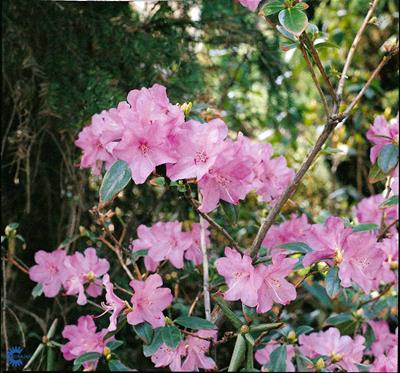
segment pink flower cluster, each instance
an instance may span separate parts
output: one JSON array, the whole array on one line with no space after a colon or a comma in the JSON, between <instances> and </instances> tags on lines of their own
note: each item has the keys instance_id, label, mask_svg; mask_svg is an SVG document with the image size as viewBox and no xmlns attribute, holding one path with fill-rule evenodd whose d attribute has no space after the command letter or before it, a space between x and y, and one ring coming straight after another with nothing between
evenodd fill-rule
<instances>
[{"instance_id":1,"label":"pink flower cluster","mask_svg":"<svg viewBox=\"0 0 400 373\"><path fill-rule=\"evenodd\" d=\"M78 320L77 325L66 325L63 330L62 336L69 341L61 347L61 351L65 360L73 360L86 353L95 352L102 354L105 347L111 339L104 340L105 335L109 332L106 328L98 332L96 330L96 326L93 320L94 316L89 315L85 316L81 316ZM89 361L83 363L84 370L95 370L98 361L95 360Z\"/></svg>"},{"instance_id":2,"label":"pink flower cluster","mask_svg":"<svg viewBox=\"0 0 400 373\"><path fill-rule=\"evenodd\" d=\"M209 350L211 342L204 338L210 338L216 341L217 335L217 330L201 330L191 335L190 335L180 342L176 349L173 349L164 344L152 355L151 359L156 368L169 366L171 371L189 371L187 372L199 371L199 369L212 370L216 368L216 364L212 358L206 355ZM181 358L185 358L183 362Z\"/></svg>"},{"instance_id":3,"label":"pink flower cluster","mask_svg":"<svg viewBox=\"0 0 400 373\"><path fill-rule=\"evenodd\" d=\"M93 297L99 296L102 292L102 283L101 278L109 269L109 262L105 259L98 258L95 248L87 248L84 253L76 252L72 255L67 256L64 250L59 249L52 252L38 251L35 255L35 261L37 264L30 268L29 275L31 280L41 284L46 297L55 297L63 287L67 295L78 295L77 303L84 306L87 302L86 294Z\"/></svg>"},{"instance_id":4,"label":"pink flower cluster","mask_svg":"<svg viewBox=\"0 0 400 373\"><path fill-rule=\"evenodd\" d=\"M110 323L108 328L109 332L117 329L117 318L123 310L127 316L127 322L132 325L136 325L144 322L148 322L154 328L165 326L165 319L162 311L171 304L173 297L170 289L162 287L163 283L159 274L154 274L143 280L131 280L130 285L134 291L134 293L131 298L131 304L118 297L114 292L114 287L110 280L108 275L104 276L103 282L106 289L106 303L102 304L106 312L111 312Z\"/></svg>"},{"instance_id":5,"label":"pink flower cluster","mask_svg":"<svg viewBox=\"0 0 400 373\"><path fill-rule=\"evenodd\" d=\"M228 129L225 123L219 118L204 124L193 120L185 122L183 110L169 102L165 87L157 84L148 89L134 90L128 94L127 101L120 103L118 107L93 116L91 125L83 129L75 143L83 150L81 167L91 167L94 174L99 174L103 163L108 167L117 160L122 160L128 163L131 170L132 178L136 184L144 183L157 166L166 164L168 177L173 180L196 178L202 198L201 212L209 212L216 208L220 199L236 205L252 190L256 190L265 202L272 202L278 197L293 178L294 174L287 166L284 157L271 158L273 150L269 144L252 144L248 138L239 133L236 141L227 139Z\"/></svg>"},{"instance_id":6,"label":"pink flower cluster","mask_svg":"<svg viewBox=\"0 0 400 373\"><path fill-rule=\"evenodd\" d=\"M149 250L144 260L147 271L153 272L156 270L159 263L164 260L169 260L175 268L183 268L183 259L190 260L196 265L200 265L203 260L200 247L200 224L194 223L190 232L182 232L182 223L175 221L169 222L159 222L149 227L140 224L137 230L138 239L132 241L131 246L132 251ZM209 237L210 233L208 229L205 230L206 238L206 245L210 243ZM208 227L208 223L206 223L206 228Z\"/></svg>"},{"instance_id":7,"label":"pink flower cluster","mask_svg":"<svg viewBox=\"0 0 400 373\"><path fill-rule=\"evenodd\" d=\"M225 257L216 260L215 265L217 270L225 279L228 289L224 294L224 298L231 301L240 300L244 304L250 307L257 307L257 312L264 313L270 310L274 302L285 305L289 303L296 298L296 290L294 286L285 279L291 272L297 260L285 258L285 253L281 254L277 253L272 256L272 264L268 265L260 264L255 267L252 263L252 259L246 254L242 255L228 246L225 250Z\"/></svg>"},{"instance_id":8,"label":"pink flower cluster","mask_svg":"<svg viewBox=\"0 0 400 373\"><path fill-rule=\"evenodd\" d=\"M310 359L314 359L320 356L326 356L330 359L326 362L325 361L326 367L329 371L342 370L353 372L358 372L359 370L356 364L362 363L361 362L365 348L364 343L366 339L362 336L358 335L353 339L348 336L341 336L339 330L335 328L329 328L328 330L317 333L312 333L309 335L300 335L299 339L300 349L303 354Z\"/></svg>"}]
</instances>

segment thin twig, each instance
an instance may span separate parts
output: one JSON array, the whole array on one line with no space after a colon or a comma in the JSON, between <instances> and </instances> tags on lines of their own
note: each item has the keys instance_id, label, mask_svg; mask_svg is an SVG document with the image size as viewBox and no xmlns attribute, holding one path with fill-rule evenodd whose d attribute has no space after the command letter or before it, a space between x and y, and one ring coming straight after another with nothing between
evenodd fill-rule
<instances>
[{"instance_id":1,"label":"thin twig","mask_svg":"<svg viewBox=\"0 0 400 373\"><path fill-rule=\"evenodd\" d=\"M338 100L337 105L339 108L342 97L346 76L351 63L355 52L358 45L372 15L379 1L380 0L374 0L362 24L355 37L351 46L344 65L337 89L336 94Z\"/></svg>"},{"instance_id":2,"label":"thin twig","mask_svg":"<svg viewBox=\"0 0 400 373\"><path fill-rule=\"evenodd\" d=\"M382 292L382 293L375 297L370 299L370 300L363 302L357 307L360 308L370 303L378 301L381 297L388 293L391 288L393 284L394 283L390 283L389 285L388 283Z\"/></svg>"},{"instance_id":3,"label":"thin twig","mask_svg":"<svg viewBox=\"0 0 400 373\"><path fill-rule=\"evenodd\" d=\"M398 219L396 219L382 230L382 232L378 235L377 240L377 241L381 241L386 235L392 227L396 225L398 223Z\"/></svg>"},{"instance_id":4,"label":"thin twig","mask_svg":"<svg viewBox=\"0 0 400 373\"><path fill-rule=\"evenodd\" d=\"M207 321L211 321L211 305L209 289L209 266L207 253L206 236L206 230L204 217L200 216L200 246L203 258L203 264L202 262L203 270L203 292L204 302L205 316ZM199 192L199 199L201 199L201 196Z\"/></svg>"},{"instance_id":5,"label":"thin twig","mask_svg":"<svg viewBox=\"0 0 400 373\"><path fill-rule=\"evenodd\" d=\"M21 323L15 312L9 307L7 307L7 309L15 319L19 329L21 335L22 343L22 347L26 348L26 340L22 325L21 324Z\"/></svg>"},{"instance_id":6,"label":"thin twig","mask_svg":"<svg viewBox=\"0 0 400 373\"><path fill-rule=\"evenodd\" d=\"M348 115L358 103L380 71L386 64L391 58L399 53L399 45L397 44L388 54L384 56L379 64L373 72L370 77L361 90L345 110L343 113L344 116L348 116Z\"/></svg>"},{"instance_id":7,"label":"thin twig","mask_svg":"<svg viewBox=\"0 0 400 373\"><path fill-rule=\"evenodd\" d=\"M328 87L330 94L335 102L337 101L337 97L335 91L335 90L323 66L317 50L316 49L313 43L308 36L306 32L304 32L300 40L303 39L309 50L312 56L314 61L318 68L324 80Z\"/></svg>"},{"instance_id":8,"label":"thin twig","mask_svg":"<svg viewBox=\"0 0 400 373\"><path fill-rule=\"evenodd\" d=\"M306 50L305 46L301 40L300 43L300 48L303 55L305 61L310 72L315 85L321 98L326 115L329 118L330 115L327 101L323 92L320 85L311 62L308 56L307 50Z\"/></svg>"},{"instance_id":9,"label":"thin twig","mask_svg":"<svg viewBox=\"0 0 400 373\"><path fill-rule=\"evenodd\" d=\"M203 292L201 290L196 296L190 307L188 312L188 316L191 316L195 308L198 301L199 301L200 297L201 296Z\"/></svg>"}]
</instances>

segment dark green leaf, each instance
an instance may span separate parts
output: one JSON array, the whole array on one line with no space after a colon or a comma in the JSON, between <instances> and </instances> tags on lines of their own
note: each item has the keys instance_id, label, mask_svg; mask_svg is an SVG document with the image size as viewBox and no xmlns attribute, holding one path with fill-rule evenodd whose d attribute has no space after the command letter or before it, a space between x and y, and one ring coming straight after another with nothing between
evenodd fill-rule
<instances>
[{"instance_id":1,"label":"dark green leaf","mask_svg":"<svg viewBox=\"0 0 400 373\"><path fill-rule=\"evenodd\" d=\"M337 325L349 321L353 320L353 316L349 313L339 313L341 314L332 315L327 318L325 322L330 325Z\"/></svg>"},{"instance_id":2,"label":"dark green leaf","mask_svg":"<svg viewBox=\"0 0 400 373\"><path fill-rule=\"evenodd\" d=\"M242 362L244 355L246 351L246 341L242 334L238 334L235 344L233 352L231 358L228 370L230 372L234 371L238 371Z\"/></svg>"},{"instance_id":3,"label":"dark green leaf","mask_svg":"<svg viewBox=\"0 0 400 373\"><path fill-rule=\"evenodd\" d=\"M162 328L158 328L154 330L153 338L152 339L151 344L145 345L143 347L143 352L146 357L148 357L155 353L163 343L161 332Z\"/></svg>"},{"instance_id":4,"label":"dark green leaf","mask_svg":"<svg viewBox=\"0 0 400 373\"><path fill-rule=\"evenodd\" d=\"M306 14L301 10L297 8L290 8L280 11L278 17L279 21L284 28L291 33L298 36L306 29L308 23L308 19Z\"/></svg>"},{"instance_id":5,"label":"dark green leaf","mask_svg":"<svg viewBox=\"0 0 400 373\"><path fill-rule=\"evenodd\" d=\"M338 269L337 267L333 267L331 268L330 268L326 277L326 291L328 295L332 300L334 298L339 294L340 290L340 282L338 274Z\"/></svg>"},{"instance_id":6,"label":"dark green leaf","mask_svg":"<svg viewBox=\"0 0 400 373\"><path fill-rule=\"evenodd\" d=\"M357 367L360 373L361 372L369 372L371 368L371 365L363 364L355 364Z\"/></svg>"},{"instance_id":7,"label":"dark green leaf","mask_svg":"<svg viewBox=\"0 0 400 373\"><path fill-rule=\"evenodd\" d=\"M238 317L229 307L227 303L223 299L219 297L215 297L214 299L215 301L220 307L225 316L229 319L236 328L239 328L242 324L242 322Z\"/></svg>"},{"instance_id":8,"label":"dark green leaf","mask_svg":"<svg viewBox=\"0 0 400 373\"><path fill-rule=\"evenodd\" d=\"M305 372L309 371L314 367L314 363L308 358L297 348L296 349L296 353L295 357L296 361L297 369L299 372Z\"/></svg>"},{"instance_id":9,"label":"dark green leaf","mask_svg":"<svg viewBox=\"0 0 400 373\"><path fill-rule=\"evenodd\" d=\"M394 168L397 164L399 160L399 146L395 144L386 144L382 149L379 155L377 163L381 170L386 174Z\"/></svg>"},{"instance_id":10,"label":"dark green leaf","mask_svg":"<svg viewBox=\"0 0 400 373\"><path fill-rule=\"evenodd\" d=\"M139 324L132 327L136 334L142 339L145 344L149 344L151 342L153 335L153 329L149 323L145 322L140 324Z\"/></svg>"},{"instance_id":11,"label":"dark green leaf","mask_svg":"<svg viewBox=\"0 0 400 373\"><path fill-rule=\"evenodd\" d=\"M326 292L325 288L318 283L315 283L311 285L306 282L303 282L302 286L320 302L325 308L330 309L332 308L332 303Z\"/></svg>"},{"instance_id":12,"label":"dark green leaf","mask_svg":"<svg viewBox=\"0 0 400 373\"><path fill-rule=\"evenodd\" d=\"M85 362L99 360L102 356L102 354L95 352L89 352L80 356L74 360L74 366L77 366L78 368Z\"/></svg>"},{"instance_id":13,"label":"dark green leaf","mask_svg":"<svg viewBox=\"0 0 400 373\"><path fill-rule=\"evenodd\" d=\"M269 16L273 14L277 13L284 9L284 1L280 0L274 0L269 2L261 9L263 9L265 16Z\"/></svg>"},{"instance_id":14,"label":"dark green leaf","mask_svg":"<svg viewBox=\"0 0 400 373\"><path fill-rule=\"evenodd\" d=\"M178 345L182 338L180 330L176 327L174 326L166 326L161 329L161 334L163 342L168 346L172 348L176 348Z\"/></svg>"},{"instance_id":15,"label":"dark green leaf","mask_svg":"<svg viewBox=\"0 0 400 373\"><path fill-rule=\"evenodd\" d=\"M132 369L127 367L120 361L116 359L112 359L108 362L108 366L111 372L112 371L132 371Z\"/></svg>"},{"instance_id":16,"label":"dark green leaf","mask_svg":"<svg viewBox=\"0 0 400 373\"><path fill-rule=\"evenodd\" d=\"M360 224L358 225L353 227L353 232L361 232L375 230L379 228L378 225L374 224Z\"/></svg>"},{"instance_id":17,"label":"dark green leaf","mask_svg":"<svg viewBox=\"0 0 400 373\"><path fill-rule=\"evenodd\" d=\"M234 205L223 200L220 200L220 204L222 208L224 213L228 220L231 224L236 225L238 220L238 206Z\"/></svg>"},{"instance_id":18,"label":"dark green leaf","mask_svg":"<svg viewBox=\"0 0 400 373\"><path fill-rule=\"evenodd\" d=\"M296 252L300 252L304 254L311 252L312 252L312 250L307 244L300 242L291 242L293 243L288 243L276 246L287 250Z\"/></svg>"},{"instance_id":19,"label":"dark green leaf","mask_svg":"<svg viewBox=\"0 0 400 373\"><path fill-rule=\"evenodd\" d=\"M379 167L378 164L374 164L370 170L368 177L368 182L372 184L377 182L382 181L386 179L386 175L383 172Z\"/></svg>"},{"instance_id":20,"label":"dark green leaf","mask_svg":"<svg viewBox=\"0 0 400 373\"><path fill-rule=\"evenodd\" d=\"M118 348L125 343L123 341L115 340L114 340L112 341L108 343L107 342L107 347L112 351L116 350Z\"/></svg>"},{"instance_id":21,"label":"dark green leaf","mask_svg":"<svg viewBox=\"0 0 400 373\"><path fill-rule=\"evenodd\" d=\"M286 347L287 346L283 345L277 348L271 352L270 356L269 371L274 372L285 372L286 370L286 364L287 352Z\"/></svg>"},{"instance_id":22,"label":"dark green leaf","mask_svg":"<svg viewBox=\"0 0 400 373\"><path fill-rule=\"evenodd\" d=\"M269 330L275 329L280 327L284 324L281 322L277 323L262 324L254 325L250 326L250 332L263 332Z\"/></svg>"},{"instance_id":23,"label":"dark green leaf","mask_svg":"<svg viewBox=\"0 0 400 373\"><path fill-rule=\"evenodd\" d=\"M399 197L398 195L394 195L392 196L384 201L385 202L381 203L379 207L382 208L386 208L394 205L398 205L399 203Z\"/></svg>"},{"instance_id":24,"label":"dark green leaf","mask_svg":"<svg viewBox=\"0 0 400 373\"><path fill-rule=\"evenodd\" d=\"M365 345L368 350L372 344L375 340L376 338L373 330L370 324L368 323L367 322L367 326L365 334Z\"/></svg>"},{"instance_id":25,"label":"dark green leaf","mask_svg":"<svg viewBox=\"0 0 400 373\"><path fill-rule=\"evenodd\" d=\"M131 172L129 167L127 163L121 160L119 160L114 163L106 173L103 179L102 184L100 188L100 201L105 202L110 201L115 195L125 188L125 187L129 182L131 178Z\"/></svg>"},{"instance_id":26,"label":"dark green leaf","mask_svg":"<svg viewBox=\"0 0 400 373\"><path fill-rule=\"evenodd\" d=\"M36 298L40 296L43 292L43 288L42 284L39 283L33 288L32 293L33 298Z\"/></svg>"},{"instance_id":27,"label":"dark green leaf","mask_svg":"<svg viewBox=\"0 0 400 373\"><path fill-rule=\"evenodd\" d=\"M296 327L295 330L296 335L298 336L302 334L306 334L314 330L311 326L306 325L303 325Z\"/></svg>"},{"instance_id":28,"label":"dark green leaf","mask_svg":"<svg viewBox=\"0 0 400 373\"><path fill-rule=\"evenodd\" d=\"M205 329L215 329L216 327L214 324L204 319L198 317L188 316L180 316L174 320L174 324L175 323L184 327L196 330Z\"/></svg>"},{"instance_id":29,"label":"dark green leaf","mask_svg":"<svg viewBox=\"0 0 400 373\"><path fill-rule=\"evenodd\" d=\"M131 255L131 259L133 263L137 263L136 262L140 257L144 257L147 256L149 250L147 249L142 249L144 250L133 251Z\"/></svg>"}]
</instances>

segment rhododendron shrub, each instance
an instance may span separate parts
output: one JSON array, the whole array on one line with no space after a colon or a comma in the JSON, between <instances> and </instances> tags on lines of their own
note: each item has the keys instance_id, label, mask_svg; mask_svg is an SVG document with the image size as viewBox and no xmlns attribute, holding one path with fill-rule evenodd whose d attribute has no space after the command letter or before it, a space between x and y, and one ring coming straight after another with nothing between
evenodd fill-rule
<instances>
[{"instance_id":1,"label":"rhododendron shrub","mask_svg":"<svg viewBox=\"0 0 400 373\"><path fill-rule=\"evenodd\" d=\"M82 151L80 166L91 170L93 175L102 176L99 204L90 210L102 232L98 235L81 228L81 236L97 242L98 246L70 252L65 245L53 251L38 251L29 273L30 279L37 283L34 294L44 293L47 298L62 297L74 298L80 317L63 326L61 351L65 360L74 360L74 369L92 370L107 365L110 370L124 370L136 367L134 359L121 361L117 348L129 344L133 338L140 343L139 359L145 359L154 367L174 371L225 370L217 353L221 345L230 349L227 371L375 371L384 372L397 371L396 299L398 267L398 164L399 120L378 115L365 134L370 143L371 183L383 181L381 191L357 200L345 216L333 213L317 216L296 207L287 212L284 208L329 136L323 137L349 116L356 103L343 112L339 112L340 102L335 95L332 115L316 144L296 173L284 155L278 155L273 145L230 130L230 126L221 118L206 118L191 115L190 104L172 104L164 86L155 84L128 92L125 101L92 117L91 122L81 130L75 143ZM183 218L179 211L158 215L162 218L126 223L115 205L123 193L130 180L138 188L161 186L173 190L179 202L190 204L191 213ZM307 62L308 51L316 57L304 33L308 23L305 1L269 1L263 7L264 15L271 16L279 12L280 31L302 47ZM262 205L266 213L252 244L244 239L246 228L235 229L239 206L244 199ZM261 0L239 0L240 4L253 11L259 8ZM223 210L227 220L216 219L218 210ZM90 305L98 312L86 312Z\"/></svg>"}]
</instances>

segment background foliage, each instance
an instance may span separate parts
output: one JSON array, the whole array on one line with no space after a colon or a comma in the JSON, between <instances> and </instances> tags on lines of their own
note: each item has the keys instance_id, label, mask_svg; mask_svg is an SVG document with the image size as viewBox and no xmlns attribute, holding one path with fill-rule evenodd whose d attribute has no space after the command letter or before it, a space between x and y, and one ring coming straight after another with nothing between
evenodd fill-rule
<instances>
[{"instance_id":1,"label":"background foliage","mask_svg":"<svg viewBox=\"0 0 400 373\"><path fill-rule=\"evenodd\" d=\"M86 230L96 232L89 209L96 204L100 180L79 169L79 152L73 142L81 128L89 122L92 115L123 100L129 90L158 83L165 85L172 102L192 101L195 105L192 114L203 119L222 116L232 131L240 130L251 137L272 142L276 154L285 154L291 167L297 168L315 139L323 123L323 110L299 51L283 53L280 49L281 39L267 24L232 0L199 0L156 2L147 4L42 2L38 5L19 0L6 0L2 10L3 51L2 172L2 229L11 222L19 222L16 257L31 267L35 251L42 249L51 251L67 238L75 239L68 246L70 250L97 244L81 234ZM398 106L397 77L398 60L393 59L383 70L352 119L336 131L325 152L307 176L294 198L285 206L284 215L301 211L321 222L328 213L345 217L358 199L382 191L384 185L368 184L369 147L364 134L376 114L396 115ZM74 320L75 301L65 298L50 300L31 298L32 284L25 274L8 264L4 275L7 282L7 304L18 317L28 350L34 350L39 338L55 317L61 316L64 322ZM309 17L327 36L332 46L321 48L320 53L330 75L336 80L357 26L363 21L367 0L313 0L307 12ZM128 225L129 237L134 238L137 225L172 219L192 221L197 218L178 191L148 184L134 187L130 185L116 203ZM380 1L378 16L367 29L350 71L347 91L356 93L380 60L379 49L388 38L397 33L398 7L396 0ZM240 206L239 218L230 233L244 242L251 240L265 211L253 194ZM140 342L127 330L129 345L124 353L145 368L151 365L141 357ZM193 299L202 281L198 270L193 270L183 298ZM13 325L8 331L11 344L21 344L21 330ZM222 253L223 238L213 235L213 252ZM213 216L226 227L231 223L220 208ZM56 361L58 370L66 366L59 355ZM315 299L305 299L304 309L311 307ZM173 288L180 281L172 279L168 286ZM112 261L112 256L104 249L102 253ZM228 357L221 354L217 359L222 362ZM87 313L98 311L87 305ZM228 343L226 351L233 350Z\"/></svg>"}]
</instances>

